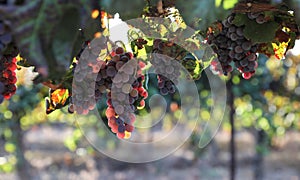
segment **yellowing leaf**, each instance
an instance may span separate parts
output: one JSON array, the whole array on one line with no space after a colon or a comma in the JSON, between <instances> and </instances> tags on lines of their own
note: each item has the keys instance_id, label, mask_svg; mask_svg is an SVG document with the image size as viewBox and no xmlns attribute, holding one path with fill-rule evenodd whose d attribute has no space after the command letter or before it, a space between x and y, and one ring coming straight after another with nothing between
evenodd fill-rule
<instances>
[{"instance_id":1,"label":"yellowing leaf","mask_svg":"<svg viewBox=\"0 0 300 180\"><path fill-rule=\"evenodd\" d=\"M68 89L58 89L54 90L51 90L50 93L50 98L46 98L46 114L49 114L57 109L59 109L67 105L66 103L70 96L69 91Z\"/></svg>"},{"instance_id":2,"label":"yellowing leaf","mask_svg":"<svg viewBox=\"0 0 300 180\"><path fill-rule=\"evenodd\" d=\"M276 58L280 60L283 58L286 52L289 42L282 42L280 43L272 43L273 48L275 55Z\"/></svg>"},{"instance_id":3,"label":"yellowing leaf","mask_svg":"<svg viewBox=\"0 0 300 180\"><path fill-rule=\"evenodd\" d=\"M60 104L64 105L66 101L69 96L69 92L68 89L58 89L54 91L51 94L51 99L50 99L54 105Z\"/></svg>"},{"instance_id":4,"label":"yellowing leaf","mask_svg":"<svg viewBox=\"0 0 300 180\"><path fill-rule=\"evenodd\" d=\"M237 0L224 0L223 4L223 8L225 9L229 9L234 7L234 5L239 1ZM216 0L215 2L215 6L218 7L222 6L221 5L221 2L223 1L220 0Z\"/></svg>"}]
</instances>

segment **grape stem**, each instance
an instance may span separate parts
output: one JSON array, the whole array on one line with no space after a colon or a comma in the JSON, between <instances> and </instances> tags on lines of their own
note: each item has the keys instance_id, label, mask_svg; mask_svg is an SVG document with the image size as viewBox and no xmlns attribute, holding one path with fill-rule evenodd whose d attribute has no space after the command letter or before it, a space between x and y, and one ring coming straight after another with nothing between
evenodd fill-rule
<instances>
[{"instance_id":1,"label":"grape stem","mask_svg":"<svg viewBox=\"0 0 300 180\"><path fill-rule=\"evenodd\" d=\"M255 3L240 3L236 4L236 5L233 10L234 13L243 13L252 12L254 13L268 11L272 11L279 12L290 15L288 12L281 10L274 6L269 4L263 3L257 3L253 2Z\"/></svg>"},{"instance_id":2,"label":"grape stem","mask_svg":"<svg viewBox=\"0 0 300 180\"><path fill-rule=\"evenodd\" d=\"M57 85L52 84L50 81L46 81L48 82L43 82L42 84L47 87L48 87L52 90L56 90L62 88L61 84Z\"/></svg>"}]
</instances>

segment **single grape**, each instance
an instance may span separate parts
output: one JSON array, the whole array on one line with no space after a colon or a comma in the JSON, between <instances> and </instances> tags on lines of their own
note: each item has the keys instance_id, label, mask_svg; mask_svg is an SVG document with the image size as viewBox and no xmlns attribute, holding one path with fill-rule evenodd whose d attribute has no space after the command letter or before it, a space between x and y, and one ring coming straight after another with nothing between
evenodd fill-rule
<instances>
[{"instance_id":1,"label":"single grape","mask_svg":"<svg viewBox=\"0 0 300 180\"><path fill-rule=\"evenodd\" d=\"M243 48L240 46L236 46L235 49L234 49L237 54L242 53L243 52Z\"/></svg>"},{"instance_id":2,"label":"single grape","mask_svg":"<svg viewBox=\"0 0 300 180\"><path fill-rule=\"evenodd\" d=\"M167 68L166 66L166 71L168 74L172 74L174 72L174 68L172 66L168 66Z\"/></svg>"},{"instance_id":3,"label":"single grape","mask_svg":"<svg viewBox=\"0 0 300 180\"><path fill-rule=\"evenodd\" d=\"M240 65L243 67L245 67L249 64L247 58L244 58L244 59L240 61Z\"/></svg>"},{"instance_id":4,"label":"single grape","mask_svg":"<svg viewBox=\"0 0 300 180\"><path fill-rule=\"evenodd\" d=\"M234 33L233 32L230 36L230 38L232 41L236 41L238 39L238 35Z\"/></svg>"},{"instance_id":5,"label":"single grape","mask_svg":"<svg viewBox=\"0 0 300 180\"><path fill-rule=\"evenodd\" d=\"M121 105L117 105L115 108L115 112L120 115L124 113L124 107Z\"/></svg>"},{"instance_id":6,"label":"single grape","mask_svg":"<svg viewBox=\"0 0 300 180\"><path fill-rule=\"evenodd\" d=\"M251 54L247 56L248 60L250 61L254 61L258 58L257 57L255 53L251 53Z\"/></svg>"},{"instance_id":7,"label":"single grape","mask_svg":"<svg viewBox=\"0 0 300 180\"><path fill-rule=\"evenodd\" d=\"M139 96L138 95L138 91L136 89L132 89L131 93L130 91L130 96L135 97Z\"/></svg>"},{"instance_id":8,"label":"single grape","mask_svg":"<svg viewBox=\"0 0 300 180\"><path fill-rule=\"evenodd\" d=\"M119 117L120 118L115 118L114 116L115 122L117 125L121 125L124 124L123 120Z\"/></svg>"},{"instance_id":9,"label":"single grape","mask_svg":"<svg viewBox=\"0 0 300 180\"><path fill-rule=\"evenodd\" d=\"M168 89L164 87L161 89L160 88L160 93L163 95L167 95L168 93Z\"/></svg>"},{"instance_id":10,"label":"single grape","mask_svg":"<svg viewBox=\"0 0 300 180\"><path fill-rule=\"evenodd\" d=\"M126 131L131 132L133 132L134 128L135 127L129 124L126 124L125 127Z\"/></svg>"},{"instance_id":11,"label":"single grape","mask_svg":"<svg viewBox=\"0 0 300 180\"><path fill-rule=\"evenodd\" d=\"M121 83L123 80L123 78L121 74L120 73L116 74L116 75L113 80L113 83Z\"/></svg>"},{"instance_id":12,"label":"single grape","mask_svg":"<svg viewBox=\"0 0 300 180\"><path fill-rule=\"evenodd\" d=\"M126 94L129 94L131 90L131 85L129 84L124 84L122 87L122 92Z\"/></svg>"},{"instance_id":13,"label":"single grape","mask_svg":"<svg viewBox=\"0 0 300 180\"><path fill-rule=\"evenodd\" d=\"M128 94L125 94L121 92L122 93L118 93L116 99L117 99L121 102L126 100L126 95Z\"/></svg>"},{"instance_id":14,"label":"single grape","mask_svg":"<svg viewBox=\"0 0 300 180\"><path fill-rule=\"evenodd\" d=\"M120 126L119 124L118 131L118 132L123 133L125 132L125 127L122 123Z\"/></svg>"},{"instance_id":15,"label":"single grape","mask_svg":"<svg viewBox=\"0 0 300 180\"><path fill-rule=\"evenodd\" d=\"M243 78L247 80L251 78L252 77L252 73L248 72L246 72L242 74Z\"/></svg>"},{"instance_id":16,"label":"single grape","mask_svg":"<svg viewBox=\"0 0 300 180\"><path fill-rule=\"evenodd\" d=\"M252 43L248 41L244 42L242 44L242 49L245 51L249 51L251 49L252 45Z\"/></svg>"},{"instance_id":17,"label":"single grape","mask_svg":"<svg viewBox=\"0 0 300 180\"><path fill-rule=\"evenodd\" d=\"M118 132L117 135L117 137L120 139L124 139L125 137L125 133L124 132L122 133Z\"/></svg>"},{"instance_id":18,"label":"single grape","mask_svg":"<svg viewBox=\"0 0 300 180\"><path fill-rule=\"evenodd\" d=\"M244 37L243 28L239 27L240 28L237 28L236 32L238 36Z\"/></svg>"},{"instance_id":19,"label":"single grape","mask_svg":"<svg viewBox=\"0 0 300 180\"><path fill-rule=\"evenodd\" d=\"M119 55L124 53L124 49L122 47L118 47L118 49L117 47L115 51L117 55L118 53Z\"/></svg>"},{"instance_id":20,"label":"single grape","mask_svg":"<svg viewBox=\"0 0 300 180\"><path fill-rule=\"evenodd\" d=\"M117 72L115 68L116 67L110 66L106 69L106 73L108 77L114 77L116 74Z\"/></svg>"},{"instance_id":21,"label":"single grape","mask_svg":"<svg viewBox=\"0 0 300 180\"><path fill-rule=\"evenodd\" d=\"M259 13L255 13L249 12L251 13L247 13L248 18L251 19L255 19L261 14Z\"/></svg>"},{"instance_id":22,"label":"single grape","mask_svg":"<svg viewBox=\"0 0 300 180\"><path fill-rule=\"evenodd\" d=\"M258 24L262 24L266 22L265 19L264 15L262 14L261 14L255 19Z\"/></svg>"}]
</instances>

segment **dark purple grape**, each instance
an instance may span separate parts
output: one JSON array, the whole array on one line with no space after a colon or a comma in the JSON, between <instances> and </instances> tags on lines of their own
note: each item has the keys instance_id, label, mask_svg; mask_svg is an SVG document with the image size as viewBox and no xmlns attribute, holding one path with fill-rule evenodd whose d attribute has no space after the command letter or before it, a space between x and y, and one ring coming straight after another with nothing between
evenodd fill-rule
<instances>
[{"instance_id":1,"label":"dark purple grape","mask_svg":"<svg viewBox=\"0 0 300 180\"><path fill-rule=\"evenodd\" d=\"M236 32L238 36L244 37L243 28L239 27L240 28L237 28Z\"/></svg>"},{"instance_id":2,"label":"dark purple grape","mask_svg":"<svg viewBox=\"0 0 300 180\"><path fill-rule=\"evenodd\" d=\"M252 53L247 57L249 61L255 61L257 58L256 54L254 53Z\"/></svg>"},{"instance_id":3,"label":"dark purple grape","mask_svg":"<svg viewBox=\"0 0 300 180\"><path fill-rule=\"evenodd\" d=\"M265 19L264 15L262 14L261 14L255 19L258 24L262 24L266 22Z\"/></svg>"},{"instance_id":4,"label":"dark purple grape","mask_svg":"<svg viewBox=\"0 0 300 180\"><path fill-rule=\"evenodd\" d=\"M245 56L241 53L237 54L235 54L235 59L239 61L240 60Z\"/></svg>"},{"instance_id":5,"label":"dark purple grape","mask_svg":"<svg viewBox=\"0 0 300 180\"><path fill-rule=\"evenodd\" d=\"M240 61L240 65L243 67L246 67L249 63L248 64L248 60L249 59L245 58L244 59Z\"/></svg>"},{"instance_id":6,"label":"dark purple grape","mask_svg":"<svg viewBox=\"0 0 300 180\"><path fill-rule=\"evenodd\" d=\"M231 50L229 53L229 57L231 58L235 58L235 54L234 50Z\"/></svg>"},{"instance_id":7,"label":"dark purple grape","mask_svg":"<svg viewBox=\"0 0 300 180\"><path fill-rule=\"evenodd\" d=\"M248 18L251 19L255 19L261 14L259 13L255 13L249 12L251 13L247 13Z\"/></svg>"},{"instance_id":8,"label":"dark purple grape","mask_svg":"<svg viewBox=\"0 0 300 180\"><path fill-rule=\"evenodd\" d=\"M120 59L121 61L125 63L129 61L129 57L125 55L123 55Z\"/></svg>"},{"instance_id":9,"label":"dark purple grape","mask_svg":"<svg viewBox=\"0 0 300 180\"><path fill-rule=\"evenodd\" d=\"M248 68L249 66L249 68L254 70L255 66L256 63L253 61L249 61Z\"/></svg>"},{"instance_id":10,"label":"dark purple grape","mask_svg":"<svg viewBox=\"0 0 300 180\"><path fill-rule=\"evenodd\" d=\"M117 72L114 66L108 66L107 70L106 68L106 73L108 77L112 77L111 78L115 76Z\"/></svg>"},{"instance_id":11,"label":"dark purple grape","mask_svg":"<svg viewBox=\"0 0 300 180\"><path fill-rule=\"evenodd\" d=\"M122 125L124 123L122 119L121 121L121 118L116 118L116 124L118 125Z\"/></svg>"},{"instance_id":12,"label":"dark purple grape","mask_svg":"<svg viewBox=\"0 0 300 180\"><path fill-rule=\"evenodd\" d=\"M236 46L234 50L235 50L235 53L243 53L243 48L240 46Z\"/></svg>"},{"instance_id":13,"label":"dark purple grape","mask_svg":"<svg viewBox=\"0 0 300 180\"><path fill-rule=\"evenodd\" d=\"M134 103L136 99L130 96L129 99L129 104L134 104Z\"/></svg>"},{"instance_id":14,"label":"dark purple grape","mask_svg":"<svg viewBox=\"0 0 300 180\"><path fill-rule=\"evenodd\" d=\"M234 33L233 32L230 36L230 38L233 42L234 41L238 40L238 35Z\"/></svg>"},{"instance_id":15,"label":"dark purple grape","mask_svg":"<svg viewBox=\"0 0 300 180\"><path fill-rule=\"evenodd\" d=\"M158 84L158 88L160 89L164 87L165 85L165 81L159 81Z\"/></svg>"},{"instance_id":16,"label":"dark purple grape","mask_svg":"<svg viewBox=\"0 0 300 180\"><path fill-rule=\"evenodd\" d=\"M168 89L164 87L161 89L160 88L160 93L163 95L167 95L168 93Z\"/></svg>"},{"instance_id":17,"label":"dark purple grape","mask_svg":"<svg viewBox=\"0 0 300 180\"><path fill-rule=\"evenodd\" d=\"M119 125L118 128L118 132L122 133L125 132L125 127L122 123L122 125Z\"/></svg>"},{"instance_id":18,"label":"dark purple grape","mask_svg":"<svg viewBox=\"0 0 300 180\"><path fill-rule=\"evenodd\" d=\"M249 51L251 49L252 45L252 43L248 41L244 42L242 44L242 49L245 51Z\"/></svg>"},{"instance_id":19,"label":"dark purple grape","mask_svg":"<svg viewBox=\"0 0 300 180\"><path fill-rule=\"evenodd\" d=\"M170 94L174 94L176 91L176 89L174 85L170 86L167 88Z\"/></svg>"},{"instance_id":20,"label":"dark purple grape","mask_svg":"<svg viewBox=\"0 0 300 180\"><path fill-rule=\"evenodd\" d=\"M222 56L218 58L220 62L227 62L228 59L227 56Z\"/></svg>"}]
</instances>

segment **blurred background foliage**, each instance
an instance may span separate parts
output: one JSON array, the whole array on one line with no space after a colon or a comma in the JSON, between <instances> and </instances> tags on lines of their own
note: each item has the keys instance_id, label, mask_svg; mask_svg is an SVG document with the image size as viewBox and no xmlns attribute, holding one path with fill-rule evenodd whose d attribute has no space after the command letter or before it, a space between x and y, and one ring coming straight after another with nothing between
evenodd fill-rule
<instances>
[{"instance_id":1,"label":"blurred background foliage","mask_svg":"<svg viewBox=\"0 0 300 180\"><path fill-rule=\"evenodd\" d=\"M263 56L259 56L259 67L255 76L248 80L242 79L240 75L232 74L233 89L232 90L235 96L234 103L235 110L236 128L239 130L246 130L252 132L259 130L265 131L268 136L268 147L274 147L278 146L277 137L283 137L288 130L300 130L300 52L299 54L300 45L299 41L294 51L287 54L286 59L279 61L274 58L270 58ZM23 134L42 125L53 126L58 125L72 127L73 130L70 136L64 140L66 146L70 151L75 152L79 149L84 148L88 154L95 155L95 151L91 145L86 141L80 130L76 125L73 115L68 114L66 108L46 116L45 109L44 99L48 94L48 88L38 85L31 84L31 80L36 76L30 72L26 67L17 72L18 76L18 87L17 94L9 101L5 101L0 107L0 172L11 172L23 165L22 160L30 159L24 155L26 150L21 142L19 133ZM188 25L195 29L205 30L210 24L219 19L224 19L229 13L230 10L238 0L190 0L177 0L176 5ZM119 13L121 18L125 20L139 17L145 5L145 1L119 0L102 0L103 9L112 14ZM196 83L198 88L201 105L200 116L203 123L208 122L210 118L210 111L213 105L209 83L204 71L202 76ZM189 142L191 147L197 155L201 155L203 151L198 149L197 147L202 129L201 125L194 130L195 132ZM180 101L178 94L172 96L167 96L166 100L168 104L168 112L174 112L179 111ZM163 121L161 125L161 131L169 131L177 121L178 117L173 117L167 114L167 120ZM300 22L300 0L287 0L286 3L295 10L298 22ZM95 128L100 138L106 138L100 127L95 126L97 119L91 117L89 121L81 122L89 126ZM153 95L158 93L153 77L150 77L149 84L149 96ZM227 113L220 129L226 131L230 131L230 126ZM104 113L105 99L98 103L98 108L103 119L105 119L105 111ZM107 146L114 148L117 146L117 142L108 142ZM145 114L150 107L146 105L146 109L139 113ZM274 0L273 2L277 4L281 0ZM150 3L156 4L154 0Z\"/></svg>"}]
</instances>

